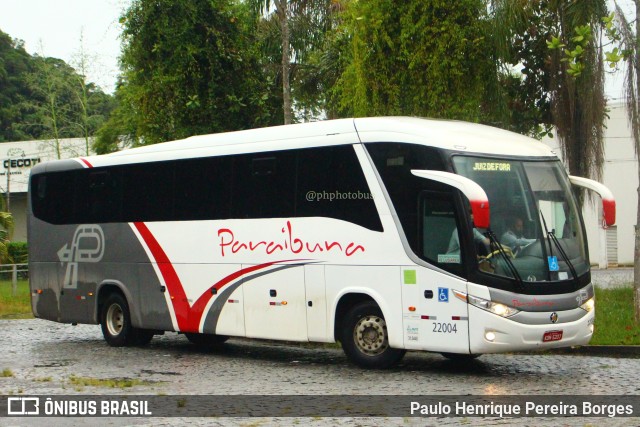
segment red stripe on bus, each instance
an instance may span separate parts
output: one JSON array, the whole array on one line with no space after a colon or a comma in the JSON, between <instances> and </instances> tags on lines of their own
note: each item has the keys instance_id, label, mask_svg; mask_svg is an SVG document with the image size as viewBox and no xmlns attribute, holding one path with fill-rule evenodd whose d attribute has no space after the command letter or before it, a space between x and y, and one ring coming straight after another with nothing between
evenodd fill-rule
<instances>
[{"instance_id":1,"label":"red stripe on bus","mask_svg":"<svg viewBox=\"0 0 640 427\"><path fill-rule=\"evenodd\" d=\"M87 167L92 168L93 168L93 166L89 161L84 158L80 158L80 159Z\"/></svg>"},{"instance_id":2,"label":"red stripe on bus","mask_svg":"<svg viewBox=\"0 0 640 427\"><path fill-rule=\"evenodd\" d=\"M183 286L171 262L166 254L147 226L141 222L136 222L134 225L144 240L152 254L159 268L172 299L172 303L178 324L179 330L183 332L199 332L199 325L205 308L213 295L210 288L202 294L192 306L189 306ZM212 288L219 290L226 285L244 275L280 263L298 260L279 260L249 267L237 271L215 283Z\"/></svg>"}]
</instances>

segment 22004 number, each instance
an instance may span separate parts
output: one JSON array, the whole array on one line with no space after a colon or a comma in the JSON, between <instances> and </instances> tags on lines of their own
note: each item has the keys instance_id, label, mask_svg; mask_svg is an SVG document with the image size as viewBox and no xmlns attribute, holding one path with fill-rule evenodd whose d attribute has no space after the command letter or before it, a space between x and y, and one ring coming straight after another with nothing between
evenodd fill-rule
<instances>
[{"instance_id":1,"label":"22004 number","mask_svg":"<svg viewBox=\"0 0 640 427\"><path fill-rule=\"evenodd\" d=\"M454 323L447 323L433 322L433 331L431 332L442 333L457 333L457 325Z\"/></svg>"}]
</instances>

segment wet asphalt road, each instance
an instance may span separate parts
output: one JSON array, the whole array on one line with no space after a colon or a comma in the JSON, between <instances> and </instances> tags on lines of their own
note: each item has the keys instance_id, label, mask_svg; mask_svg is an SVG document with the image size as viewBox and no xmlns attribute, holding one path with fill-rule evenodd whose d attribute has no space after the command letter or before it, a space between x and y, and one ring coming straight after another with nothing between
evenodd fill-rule
<instances>
[{"instance_id":1,"label":"wet asphalt road","mask_svg":"<svg viewBox=\"0 0 640 427\"><path fill-rule=\"evenodd\" d=\"M640 360L631 358L597 357L550 354L519 354L485 355L473 362L461 365L447 360L438 354L410 352L398 368L385 371L366 371L349 364L339 348L233 339L217 350L201 350L189 343L183 336L173 333L157 337L148 346L141 348L111 348L103 340L99 326L91 325L74 326L33 319L29 320L0 320L0 370L10 370L12 376L0 377L0 395L136 394L151 395L264 395L345 395L428 395L432 394L473 395L600 395L621 394L640 395ZM639 418L603 418L537 418L507 419L457 418L425 419L406 417L385 419L347 418L120 418L52 419L0 418L0 425L146 425L244 425L248 426L324 424L361 425L559 425L640 425ZM73 377L105 379L124 378L140 380L142 384L124 388L111 388L104 386L79 386L73 383Z\"/></svg>"}]
</instances>

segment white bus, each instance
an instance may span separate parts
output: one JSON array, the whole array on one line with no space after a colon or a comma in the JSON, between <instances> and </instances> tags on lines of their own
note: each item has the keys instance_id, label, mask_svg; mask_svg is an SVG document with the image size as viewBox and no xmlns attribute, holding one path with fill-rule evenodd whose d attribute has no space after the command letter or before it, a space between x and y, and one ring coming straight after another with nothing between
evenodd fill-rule
<instances>
[{"instance_id":1,"label":"white bus","mask_svg":"<svg viewBox=\"0 0 640 427\"><path fill-rule=\"evenodd\" d=\"M605 223L613 225L616 205L610 192L598 182L568 176L558 157L543 143L517 134L477 124L409 118L361 118L310 123L194 137L105 155L43 163L33 168L30 180L29 236L32 307L35 317L61 322L100 324L106 341L113 346L142 345L165 331L181 332L196 345L222 344L229 336L293 341L340 342L349 359L362 367L388 367L397 363L408 349L439 352L450 358L471 358L481 354L588 344L593 333L594 297L584 226L571 184L596 190L602 196Z\"/></svg>"}]
</instances>

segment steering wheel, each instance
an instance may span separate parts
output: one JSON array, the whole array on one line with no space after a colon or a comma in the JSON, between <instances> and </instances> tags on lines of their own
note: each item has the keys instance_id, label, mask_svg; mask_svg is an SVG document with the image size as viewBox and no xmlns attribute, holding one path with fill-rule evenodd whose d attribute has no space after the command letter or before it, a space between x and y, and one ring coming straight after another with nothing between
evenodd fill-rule
<instances>
[{"instance_id":1,"label":"steering wheel","mask_svg":"<svg viewBox=\"0 0 640 427\"><path fill-rule=\"evenodd\" d=\"M512 250L508 247L503 245L501 245L502 250L498 249L491 252L487 255L483 257L480 257L480 258L479 262L483 261L487 261L495 255L500 253L502 251L507 254L507 255L513 259L516 257Z\"/></svg>"}]
</instances>

